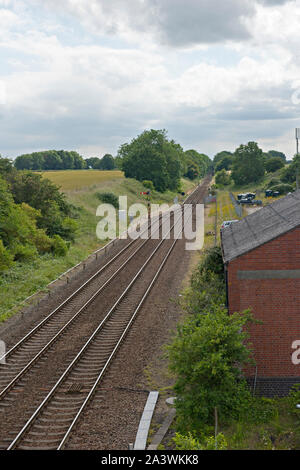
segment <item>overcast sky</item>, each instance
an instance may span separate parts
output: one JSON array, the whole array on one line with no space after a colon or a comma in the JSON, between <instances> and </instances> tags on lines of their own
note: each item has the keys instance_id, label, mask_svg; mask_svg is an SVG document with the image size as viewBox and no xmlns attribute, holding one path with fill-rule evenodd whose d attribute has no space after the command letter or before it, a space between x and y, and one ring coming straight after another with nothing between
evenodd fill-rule
<instances>
[{"instance_id":1,"label":"overcast sky","mask_svg":"<svg viewBox=\"0 0 300 470\"><path fill-rule=\"evenodd\" d=\"M295 153L294 127L300 127L300 0L17 0L0 0L0 153L4 156L14 157L20 154L37 150L54 149L78 150L84 157L101 156L107 152L115 155L120 145L131 140L145 129L167 129L171 137L186 149L193 148L212 157L218 151L227 149L232 151L242 143L255 140L265 150L275 149L283 151L290 157Z\"/></svg>"}]
</instances>

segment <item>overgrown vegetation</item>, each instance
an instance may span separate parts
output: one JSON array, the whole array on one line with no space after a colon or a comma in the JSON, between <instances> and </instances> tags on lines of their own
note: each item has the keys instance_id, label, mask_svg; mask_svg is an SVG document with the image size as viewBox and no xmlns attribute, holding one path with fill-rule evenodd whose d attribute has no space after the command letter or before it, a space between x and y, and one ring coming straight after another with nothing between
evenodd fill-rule
<instances>
[{"instance_id":1,"label":"overgrown vegetation","mask_svg":"<svg viewBox=\"0 0 300 470\"><path fill-rule=\"evenodd\" d=\"M12 267L15 262L21 263L26 262L46 253L51 253L57 256L63 256L67 251L69 242L74 241L77 224L74 218L76 214L75 208L66 202L65 197L52 182L34 173L16 170L8 160L0 159L0 273Z\"/></svg>"},{"instance_id":2,"label":"overgrown vegetation","mask_svg":"<svg viewBox=\"0 0 300 470\"><path fill-rule=\"evenodd\" d=\"M272 150L266 153L259 148L256 142L250 142L246 145L242 145L233 153L225 151L216 154L213 161L215 173L215 181L218 188L221 189L227 186L246 189L255 184L260 186L263 189L271 189L278 192L282 195L286 194L295 190L296 186L297 174L299 181L300 159L300 155L295 155L292 161L288 163L284 153L278 151Z\"/></svg>"},{"instance_id":3,"label":"overgrown vegetation","mask_svg":"<svg viewBox=\"0 0 300 470\"><path fill-rule=\"evenodd\" d=\"M300 447L300 416L295 404L300 403L300 387L295 387L287 398L270 399L253 396L242 374L243 366L253 362L248 340L247 325L254 320L250 311L229 315L224 306L225 297L222 259L219 246L207 250L192 276L190 287L184 292L183 307L187 314L186 318L178 327L177 335L168 348L170 369L175 374L176 380L174 390L177 397L175 405L177 413L176 432L172 445L179 450L274 449L295 449ZM218 429L215 420L216 412L218 417Z\"/></svg>"},{"instance_id":4,"label":"overgrown vegetation","mask_svg":"<svg viewBox=\"0 0 300 470\"><path fill-rule=\"evenodd\" d=\"M190 179L201 178L206 174L211 164L210 158L205 155L200 154L194 150L184 152L181 146L172 140L168 140L166 130L151 130L145 131L129 144L125 144L120 147L118 154L118 158L126 177L130 178L134 178L141 182L145 180L152 181L154 188L158 191L163 192L167 190L180 191L180 180L183 175Z\"/></svg>"}]
</instances>

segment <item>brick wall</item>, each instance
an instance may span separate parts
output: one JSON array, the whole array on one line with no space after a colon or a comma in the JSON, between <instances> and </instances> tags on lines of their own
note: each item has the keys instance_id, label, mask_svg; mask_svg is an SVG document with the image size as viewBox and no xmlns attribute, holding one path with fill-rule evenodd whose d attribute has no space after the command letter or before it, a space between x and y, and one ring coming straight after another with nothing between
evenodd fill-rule
<instances>
[{"instance_id":1,"label":"brick wall","mask_svg":"<svg viewBox=\"0 0 300 470\"><path fill-rule=\"evenodd\" d=\"M300 278L276 279L260 279L258 274L258 279L238 279L239 271L300 270L300 227L290 232L228 263L228 297L230 313L241 311L251 307L256 318L264 323L251 325L249 329L251 337L251 341L257 366L257 375L260 381L266 379L273 379L274 384L286 381L290 384L295 376L295 382L299 382L300 376L300 365L296 366L292 362L292 343L296 340L300 340ZM249 378L254 377L256 371L254 367L247 369L246 374Z\"/></svg>"}]
</instances>

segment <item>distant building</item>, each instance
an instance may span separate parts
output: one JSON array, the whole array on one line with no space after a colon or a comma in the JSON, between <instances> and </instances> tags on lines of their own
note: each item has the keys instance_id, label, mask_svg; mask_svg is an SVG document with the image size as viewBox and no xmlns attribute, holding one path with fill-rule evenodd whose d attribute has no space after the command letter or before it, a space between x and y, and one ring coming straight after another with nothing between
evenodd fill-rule
<instances>
[{"instance_id":1,"label":"distant building","mask_svg":"<svg viewBox=\"0 0 300 470\"><path fill-rule=\"evenodd\" d=\"M225 268L229 314L251 308L256 319L261 320L264 324L254 324L249 327L256 366L249 368L245 371L247 379L260 392L266 396L286 395L293 384L300 383L300 190L265 207L222 230L221 235L223 256ZM297 351L295 341L299 341Z\"/></svg>"}]
</instances>

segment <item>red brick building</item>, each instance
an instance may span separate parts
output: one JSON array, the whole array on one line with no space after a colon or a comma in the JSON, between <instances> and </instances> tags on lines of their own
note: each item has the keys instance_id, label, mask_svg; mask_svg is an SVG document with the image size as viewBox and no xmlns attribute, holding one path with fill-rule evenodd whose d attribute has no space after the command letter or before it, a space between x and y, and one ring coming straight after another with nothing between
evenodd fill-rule
<instances>
[{"instance_id":1,"label":"red brick building","mask_svg":"<svg viewBox=\"0 0 300 470\"><path fill-rule=\"evenodd\" d=\"M248 369L246 375L251 385L266 396L285 395L293 384L300 383L300 366L293 362L297 350L293 349L294 342L300 339L300 190L259 210L227 228L222 230L222 247L226 278L228 307L230 313L252 308L255 317L264 323L254 324L249 327L256 366Z\"/></svg>"}]
</instances>

